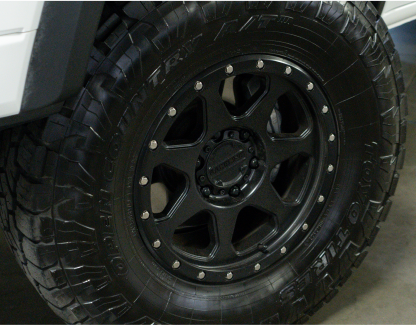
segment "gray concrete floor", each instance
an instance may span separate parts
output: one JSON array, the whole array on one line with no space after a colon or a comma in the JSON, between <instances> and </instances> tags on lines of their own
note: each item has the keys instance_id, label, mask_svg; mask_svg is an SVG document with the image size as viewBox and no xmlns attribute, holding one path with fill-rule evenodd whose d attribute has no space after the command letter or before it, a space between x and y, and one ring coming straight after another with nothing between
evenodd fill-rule
<instances>
[{"instance_id":1,"label":"gray concrete floor","mask_svg":"<svg viewBox=\"0 0 416 325\"><path fill-rule=\"evenodd\" d=\"M407 148L407 155L404 169L400 172L401 176L389 217L384 224L368 256L359 269L355 271L348 282L330 304L324 306L312 319L309 323L322 324L416 324L416 184L416 46L416 21L391 30L393 38L400 53L404 68L406 86L408 90L409 106ZM37 323L50 324L61 322L40 298L16 263L14 258L4 240L3 233L0 231L0 323L23 324L33 324Z\"/></svg>"}]
</instances>

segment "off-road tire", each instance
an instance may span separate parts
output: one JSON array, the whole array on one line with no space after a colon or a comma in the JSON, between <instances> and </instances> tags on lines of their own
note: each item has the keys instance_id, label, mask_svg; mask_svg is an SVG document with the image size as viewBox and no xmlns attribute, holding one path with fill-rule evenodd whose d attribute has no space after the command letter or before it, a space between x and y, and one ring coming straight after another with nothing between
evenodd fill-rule
<instances>
[{"instance_id":1,"label":"off-road tire","mask_svg":"<svg viewBox=\"0 0 416 325\"><path fill-rule=\"evenodd\" d=\"M1 192L1 224L8 242L19 264L31 282L55 313L66 322L127 323L131 322L204 323L302 323L333 298L352 273L352 268L360 265L387 215L403 163L407 108L400 58L385 24L370 2L346 3L315 2L189 3L162 3L157 9L152 3L130 3L114 9L99 29L88 69L89 78L79 95L67 101L61 112L46 119L2 132L0 160ZM136 223L126 207L130 202L118 194L127 188L129 159L134 158L129 151L135 134L145 134L149 111L157 109L158 99L184 81L177 76L188 76L203 70L207 57L237 56L249 50L240 42L244 36L250 48L256 48L261 37L270 34L277 38L273 48L275 55L293 60L316 76L331 98L337 119L340 149L336 180L324 211L303 242L303 253L288 253L282 264L244 281L211 287L183 282L157 265L148 266L137 253L140 246ZM178 52L180 60L166 70L166 61ZM282 44L282 33L286 33L286 43ZM229 51L219 51L220 44ZM249 33L251 27L260 31Z\"/></svg>"}]
</instances>

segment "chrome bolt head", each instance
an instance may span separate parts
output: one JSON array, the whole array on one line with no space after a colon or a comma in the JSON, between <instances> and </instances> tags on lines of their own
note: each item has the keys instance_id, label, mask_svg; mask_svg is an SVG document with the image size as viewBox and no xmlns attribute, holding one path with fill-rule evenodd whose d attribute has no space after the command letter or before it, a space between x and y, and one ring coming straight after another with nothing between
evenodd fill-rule
<instances>
[{"instance_id":1,"label":"chrome bolt head","mask_svg":"<svg viewBox=\"0 0 416 325\"><path fill-rule=\"evenodd\" d=\"M311 82L310 81L307 85L307 89L308 91L312 91L314 87L314 84Z\"/></svg>"},{"instance_id":2,"label":"chrome bolt head","mask_svg":"<svg viewBox=\"0 0 416 325\"><path fill-rule=\"evenodd\" d=\"M283 246L280 250L280 251L282 255L285 254L286 254L287 250L285 246Z\"/></svg>"},{"instance_id":3,"label":"chrome bolt head","mask_svg":"<svg viewBox=\"0 0 416 325\"><path fill-rule=\"evenodd\" d=\"M307 231L309 227L307 223L305 223L304 225L303 223L302 229L303 231Z\"/></svg>"},{"instance_id":4,"label":"chrome bolt head","mask_svg":"<svg viewBox=\"0 0 416 325\"><path fill-rule=\"evenodd\" d=\"M204 271L200 271L198 274L197 278L200 280L204 279L206 275Z\"/></svg>"},{"instance_id":5,"label":"chrome bolt head","mask_svg":"<svg viewBox=\"0 0 416 325\"><path fill-rule=\"evenodd\" d=\"M232 74L233 72L233 66L229 64L228 64L225 69L226 74Z\"/></svg>"},{"instance_id":6,"label":"chrome bolt head","mask_svg":"<svg viewBox=\"0 0 416 325\"><path fill-rule=\"evenodd\" d=\"M145 186L147 185L149 181L147 177L146 176L142 176L139 181L139 183L141 186Z\"/></svg>"},{"instance_id":7,"label":"chrome bolt head","mask_svg":"<svg viewBox=\"0 0 416 325\"><path fill-rule=\"evenodd\" d=\"M323 195L319 195L318 199L318 203L320 203L324 202L325 199Z\"/></svg>"},{"instance_id":8,"label":"chrome bolt head","mask_svg":"<svg viewBox=\"0 0 416 325\"><path fill-rule=\"evenodd\" d=\"M288 65L285 69L284 73L287 75L290 75L292 72L292 68L289 66Z\"/></svg>"},{"instance_id":9,"label":"chrome bolt head","mask_svg":"<svg viewBox=\"0 0 416 325\"><path fill-rule=\"evenodd\" d=\"M151 140L149 143L149 147L151 150L155 150L158 146L158 144L156 140Z\"/></svg>"},{"instance_id":10,"label":"chrome bolt head","mask_svg":"<svg viewBox=\"0 0 416 325\"><path fill-rule=\"evenodd\" d=\"M239 196L240 192L240 188L239 187L235 185L235 186L232 187L229 192L230 196L235 197Z\"/></svg>"},{"instance_id":11,"label":"chrome bolt head","mask_svg":"<svg viewBox=\"0 0 416 325\"><path fill-rule=\"evenodd\" d=\"M233 273L232 272L228 272L226 275L226 279L229 280L231 280L233 277Z\"/></svg>"},{"instance_id":12,"label":"chrome bolt head","mask_svg":"<svg viewBox=\"0 0 416 325\"><path fill-rule=\"evenodd\" d=\"M141 215L141 219L143 220L147 220L148 219L150 215L148 211L146 210L144 210Z\"/></svg>"},{"instance_id":13,"label":"chrome bolt head","mask_svg":"<svg viewBox=\"0 0 416 325\"><path fill-rule=\"evenodd\" d=\"M170 107L168 110L168 115L169 117L173 117L176 116L177 112L177 111L174 107Z\"/></svg>"},{"instance_id":14,"label":"chrome bolt head","mask_svg":"<svg viewBox=\"0 0 416 325\"><path fill-rule=\"evenodd\" d=\"M260 270L261 268L261 266L258 262L256 265L255 263L254 269L256 272Z\"/></svg>"},{"instance_id":15,"label":"chrome bolt head","mask_svg":"<svg viewBox=\"0 0 416 325\"><path fill-rule=\"evenodd\" d=\"M175 260L172 265L173 270L174 269L178 269L180 267L181 263L177 260Z\"/></svg>"},{"instance_id":16,"label":"chrome bolt head","mask_svg":"<svg viewBox=\"0 0 416 325\"><path fill-rule=\"evenodd\" d=\"M257 169L259 166L259 162L257 158L255 157L253 157L250 161L249 163L249 167L252 169Z\"/></svg>"},{"instance_id":17,"label":"chrome bolt head","mask_svg":"<svg viewBox=\"0 0 416 325\"><path fill-rule=\"evenodd\" d=\"M328 106L324 105L322 109L322 113L325 114L327 114L329 110Z\"/></svg>"},{"instance_id":18,"label":"chrome bolt head","mask_svg":"<svg viewBox=\"0 0 416 325\"><path fill-rule=\"evenodd\" d=\"M334 134L330 134L329 138L327 139L331 142L333 142L335 139L335 135Z\"/></svg>"},{"instance_id":19,"label":"chrome bolt head","mask_svg":"<svg viewBox=\"0 0 416 325\"><path fill-rule=\"evenodd\" d=\"M263 69L264 67L264 63L260 58L257 62L256 67L258 69Z\"/></svg>"},{"instance_id":20,"label":"chrome bolt head","mask_svg":"<svg viewBox=\"0 0 416 325\"><path fill-rule=\"evenodd\" d=\"M329 164L327 168L328 173L329 172L332 172L334 170L334 166L331 164Z\"/></svg>"},{"instance_id":21,"label":"chrome bolt head","mask_svg":"<svg viewBox=\"0 0 416 325\"><path fill-rule=\"evenodd\" d=\"M152 243L153 248L158 249L161 245L161 241L158 239L156 239L153 243L153 245Z\"/></svg>"},{"instance_id":22,"label":"chrome bolt head","mask_svg":"<svg viewBox=\"0 0 416 325\"><path fill-rule=\"evenodd\" d=\"M194 88L197 92L198 91L202 90L203 86L203 83L199 81L196 81L195 86L194 84Z\"/></svg>"},{"instance_id":23,"label":"chrome bolt head","mask_svg":"<svg viewBox=\"0 0 416 325\"><path fill-rule=\"evenodd\" d=\"M203 187L201 190L202 195L205 197L209 197L211 193L210 188L208 187Z\"/></svg>"}]
</instances>

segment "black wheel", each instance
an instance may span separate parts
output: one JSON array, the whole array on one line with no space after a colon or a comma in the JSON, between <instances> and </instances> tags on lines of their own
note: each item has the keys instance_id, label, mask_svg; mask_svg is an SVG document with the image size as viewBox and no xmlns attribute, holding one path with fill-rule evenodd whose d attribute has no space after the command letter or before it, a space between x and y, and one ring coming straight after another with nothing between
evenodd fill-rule
<instances>
[{"instance_id":1,"label":"black wheel","mask_svg":"<svg viewBox=\"0 0 416 325\"><path fill-rule=\"evenodd\" d=\"M67 322L128 323L290 323L306 321L324 302L328 302L362 261L388 212L404 156L406 101L399 57L384 23L371 3L265 2L241 3L177 3L158 5L129 3L115 12L99 30L89 67L90 78L80 95L66 102L59 115L2 133L2 223L9 242L25 272L54 311Z\"/></svg>"}]
</instances>

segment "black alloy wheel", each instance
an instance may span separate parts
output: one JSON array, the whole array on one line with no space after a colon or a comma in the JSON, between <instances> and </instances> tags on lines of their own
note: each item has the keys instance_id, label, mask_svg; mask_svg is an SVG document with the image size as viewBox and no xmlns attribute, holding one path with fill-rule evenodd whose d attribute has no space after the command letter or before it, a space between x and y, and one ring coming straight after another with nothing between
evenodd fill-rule
<instances>
[{"instance_id":1,"label":"black alloy wheel","mask_svg":"<svg viewBox=\"0 0 416 325\"><path fill-rule=\"evenodd\" d=\"M364 259L390 209L405 154L407 108L400 59L382 18L370 2L297 2L275 1L267 2L107 2L92 52L84 88L77 96L66 101L60 113L1 133L0 164L0 223L19 264L50 307L67 323L276 324L303 323L334 296Z\"/></svg>"},{"instance_id":2,"label":"black alloy wheel","mask_svg":"<svg viewBox=\"0 0 416 325\"><path fill-rule=\"evenodd\" d=\"M337 165L337 141L335 121L329 103L319 85L307 72L293 62L277 57L258 54L238 57L218 64L192 79L170 99L152 126L141 150L135 182L135 210L140 231L154 257L170 272L189 280L213 283L244 279L277 262L302 241L310 225L314 224L331 189ZM157 202L162 194L164 202Z\"/></svg>"}]
</instances>

